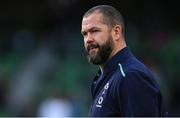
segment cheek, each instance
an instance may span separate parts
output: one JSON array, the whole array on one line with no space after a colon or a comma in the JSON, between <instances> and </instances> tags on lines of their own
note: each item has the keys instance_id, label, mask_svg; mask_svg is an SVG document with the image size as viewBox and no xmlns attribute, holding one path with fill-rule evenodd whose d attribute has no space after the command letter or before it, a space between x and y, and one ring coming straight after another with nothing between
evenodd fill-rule
<instances>
[{"instance_id":1,"label":"cheek","mask_svg":"<svg viewBox=\"0 0 180 118\"><path fill-rule=\"evenodd\" d=\"M84 43L84 48L87 49L87 46L85 40Z\"/></svg>"},{"instance_id":2,"label":"cheek","mask_svg":"<svg viewBox=\"0 0 180 118\"><path fill-rule=\"evenodd\" d=\"M98 38L100 39L97 41L99 45L103 45L108 39L106 36L102 36Z\"/></svg>"},{"instance_id":3,"label":"cheek","mask_svg":"<svg viewBox=\"0 0 180 118\"><path fill-rule=\"evenodd\" d=\"M98 42L101 44L102 44L108 40L110 34L108 33L110 32L104 32L106 33L102 33L96 36L96 38L95 38L97 41Z\"/></svg>"}]
</instances>

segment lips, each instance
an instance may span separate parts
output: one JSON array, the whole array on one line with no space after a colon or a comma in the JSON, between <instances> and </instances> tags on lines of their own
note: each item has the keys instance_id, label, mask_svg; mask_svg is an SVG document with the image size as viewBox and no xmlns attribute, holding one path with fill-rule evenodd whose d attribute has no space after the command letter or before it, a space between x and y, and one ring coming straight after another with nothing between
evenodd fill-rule
<instances>
[{"instance_id":1,"label":"lips","mask_svg":"<svg viewBox=\"0 0 180 118\"><path fill-rule=\"evenodd\" d=\"M89 54L91 54L97 50L99 48L89 48L88 51Z\"/></svg>"},{"instance_id":2,"label":"lips","mask_svg":"<svg viewBox=\"0 0 180 118\"><path fill-rule=\"evenodd\" d=\"M94 51L98 48L92 48L88 51L90 52Z\"/></svg>"},{"instance_id":3,"label":"lips","mask_svg":"<svg viewBox=\"0 0 180 118\"><path fill-rule=\"evenodd\" d=\"M96 44L92 44L87 46L87 51L89 52L91 50L98 48L98 45Z\"/></svg>"}]
</instances>

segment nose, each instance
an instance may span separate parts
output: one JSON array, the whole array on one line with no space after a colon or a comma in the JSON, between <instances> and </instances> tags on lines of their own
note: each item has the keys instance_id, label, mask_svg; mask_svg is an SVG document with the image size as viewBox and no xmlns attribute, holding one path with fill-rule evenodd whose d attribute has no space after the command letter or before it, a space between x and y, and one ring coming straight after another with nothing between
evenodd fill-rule
<instances>
[{"instance_id":1,"label":"nose","mask_svg":"<svg viewBox=\"0 0 180 118\"><path fill-rule=\"evenodd\" d=\"M85 42L88 43L89 43L93 42L93 38L91 34L92 33L87 33L87 37L85 38Z\"/></svg>"}]
</instances>

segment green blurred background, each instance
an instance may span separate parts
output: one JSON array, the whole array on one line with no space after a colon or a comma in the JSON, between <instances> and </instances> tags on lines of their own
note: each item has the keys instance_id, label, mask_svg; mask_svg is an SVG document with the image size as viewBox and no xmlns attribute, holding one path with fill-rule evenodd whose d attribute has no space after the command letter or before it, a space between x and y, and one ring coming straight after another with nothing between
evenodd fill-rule
<instances>
[{"instance_id":1,"label":"green blurred background","mask_svg":"<svg viewBox=\"0 0 180 118\"><path fill-rule=\"evenodd\" d=\"M90 91L90 84L99 67L91 65L87 62L83 44L83 39L80 33L81 27L81 20L83 13L93 6L100 4L108 4L114 6L121 12L124 17L126 28L126 40L128 45L134 54L151 69L156 77L159 84L160 84L164 99L170 116L180 116L180 72L179 68L180 64L180 47L178 46L180 43L180 20L179 7L176 0L169 0L165 1L161 0L126 0L124 1L116 0L52 0L1 0L0 5L0 116L75 116L87 116L91 98Z\"/></svg>"}]
</instances>

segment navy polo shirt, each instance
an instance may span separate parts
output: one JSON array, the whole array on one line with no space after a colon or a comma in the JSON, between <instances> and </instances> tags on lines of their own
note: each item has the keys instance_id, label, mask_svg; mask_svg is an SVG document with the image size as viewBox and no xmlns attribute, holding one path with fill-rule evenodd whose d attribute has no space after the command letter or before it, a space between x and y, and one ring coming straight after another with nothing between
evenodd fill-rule
<instances>
[{"instance_id":1,"label":"navy polo shirt","mask_svg":"<svg viewBox=\"0 0 180 118\"><path fill-rule=\"evenodd\" d=\"M92 102L89 114L90 117L95 117L102 116L100 117L116 116L120 116L118 117L125 116L164 116L165 113L164 108L163 101L161 96L160 89L155 79L147 67L135 58L128 47L126 47L120 51L109 61L107 63L104 67L103 74L99 71L97 75L95 77L93 81L91 86L92 98Z\"/></svg>"}]
</instances>

